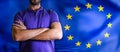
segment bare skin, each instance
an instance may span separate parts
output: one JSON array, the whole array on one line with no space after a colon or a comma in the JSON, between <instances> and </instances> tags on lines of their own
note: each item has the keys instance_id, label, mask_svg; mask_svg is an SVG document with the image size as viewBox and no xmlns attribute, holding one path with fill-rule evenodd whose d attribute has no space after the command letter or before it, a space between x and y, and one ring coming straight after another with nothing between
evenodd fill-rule
<instances>
[{"instance_id":1,"label":"bare skin","mask_svg":"<svg viewBox=\"0 0 120 52\"><path fill-rule=\"evenodd\" d=\"M30 39L35 40L55 40L63 38L62 37L62 31L61 24L58 22L53 22L51 25L51 29L49 28L40 28L36 29L28 30L24 24L19 20L20 21L16 21L20 24L14 24L12 28L12 32L13 38L15 41L25 41ZM38 5L34 5L36 6L30 5L30 7L31 9L35 11L39 9L40 8L40 4Z\"/></svg>"}]
</instances>

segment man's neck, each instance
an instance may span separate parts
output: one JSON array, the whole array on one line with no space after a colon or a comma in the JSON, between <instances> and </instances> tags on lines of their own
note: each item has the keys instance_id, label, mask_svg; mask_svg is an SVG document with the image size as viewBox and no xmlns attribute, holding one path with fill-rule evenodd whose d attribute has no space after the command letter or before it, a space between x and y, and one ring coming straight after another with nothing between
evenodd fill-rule
<instances>
[{"instance_id":1,"label":"man's neck","mask_svg":"<svg viewBox=\"0 0 120 52\"><path fill-rule=\"evenodd\" d=\"M30 5L30 9L36 11L41 7L39 3L38 5Z\"/></svg>"}]
</instances>

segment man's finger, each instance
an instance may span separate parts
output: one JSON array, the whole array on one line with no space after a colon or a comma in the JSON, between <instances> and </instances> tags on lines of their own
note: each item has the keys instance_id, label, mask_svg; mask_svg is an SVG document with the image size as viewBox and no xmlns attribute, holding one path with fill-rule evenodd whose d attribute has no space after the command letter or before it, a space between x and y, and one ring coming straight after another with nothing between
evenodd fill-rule
<instances>
[{"instance_id":1,"label":"man's finger","mask_svg":"<svg viewBox=\"0 0 120 52\"><path fill-rule=\"evenodd\" d=\"M24 25L20 19L19 22L21 25Z\"/></svg>"},{"instance_id":2,"label":"man's finger","mask_svg":"<svg viewBox=\"0 0 120 52\"><path fill-rule=\"evenodd\" d=\"M24 26L17 24L16 24L12 24L15 26L16 26L20 28Z\"/></svg>"},{"instance_id":3,"label":"man's finger","mask_svg":"<svg viewBox=\"0 0 120 52\"><path fill-rule=\"evenodd\" d=\"M21 20L19 20L15 22L17 22L17 23L23 26L24 26L24 25Z\"/></svg>"}]
</instances>

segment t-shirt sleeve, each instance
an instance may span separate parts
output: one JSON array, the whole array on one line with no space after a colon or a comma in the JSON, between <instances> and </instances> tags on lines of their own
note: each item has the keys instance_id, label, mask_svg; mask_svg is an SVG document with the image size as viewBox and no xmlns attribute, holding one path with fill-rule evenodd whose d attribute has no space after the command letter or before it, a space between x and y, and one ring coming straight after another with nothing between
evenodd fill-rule
<instances>
[{"instance_id":1,"label":"t-shirt sleeve","mask_svg":"<svg viewBox=\"0 0 120 52\"><path fill-rule=\"evenodd\" d=\"M58 14L54 11L50 10L50 16L51 18L50 19L51 23L55 22L59 22Z\"/></svg>"},{"instance_id":2,"label":"t-shirt sleeve","mask_svg":"<svg viewBox=\"0 0 120 52\"><path fill-rule=\"evenodd\" d=\"M18 21L19 19L22 23L23 22L22 18L20 14L21 13L17 13L14 17L13 25L16 24L20 24L16 22Z\"/></svg>"}]
</instances>

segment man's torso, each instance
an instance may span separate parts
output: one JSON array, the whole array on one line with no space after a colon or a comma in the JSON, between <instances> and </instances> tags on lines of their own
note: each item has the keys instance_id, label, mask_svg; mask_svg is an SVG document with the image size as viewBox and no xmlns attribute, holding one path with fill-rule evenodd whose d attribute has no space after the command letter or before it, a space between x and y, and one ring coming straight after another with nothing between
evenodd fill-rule
<instances>
[{"instance_id":1,"label":"man's torso","mask_svg":"<svg viewBox=\"0 0 120 52\"><path fill-rule=\"evenodd\" d=\"M22 21L26 27L27 29L31 29L44 28L50 28L51 22L50 21L51 17L49 16L49 12L46 10L42 8L39 9L39 10L35 12L35 11L28 9L22 12L20 12L21 18L22 16ZM23 52L54 52L55 51L54 48L54 40L45 40L47 41L43 40L45 41L39 40L26 40L28 41L24 41L20 42L20 51Z\"/></svg>"}]
</instances>

